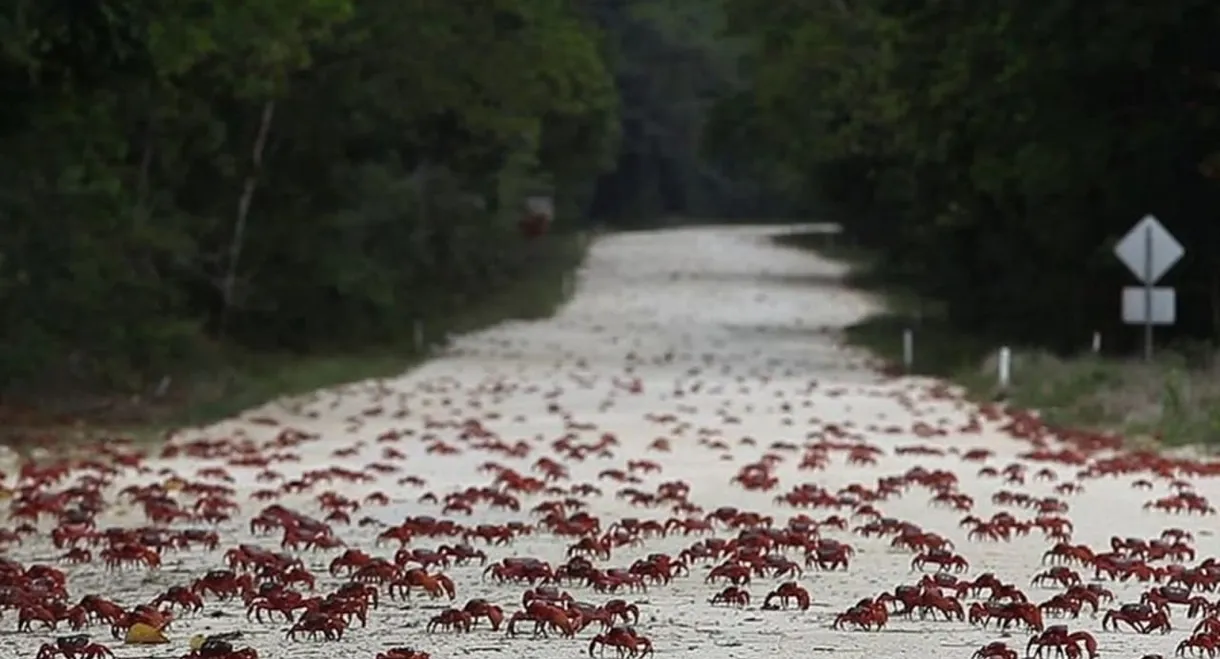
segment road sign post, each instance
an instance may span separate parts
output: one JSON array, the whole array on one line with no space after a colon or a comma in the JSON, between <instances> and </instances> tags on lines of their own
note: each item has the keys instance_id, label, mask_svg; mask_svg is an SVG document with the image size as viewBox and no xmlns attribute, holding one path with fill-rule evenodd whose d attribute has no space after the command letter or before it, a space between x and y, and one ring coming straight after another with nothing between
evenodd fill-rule
<instances>
[{"instance_id":1,"label":"road sign post","mask_svg":"<svg viewBox=\"0 0 1220 659\"><path fill-rule=\"evenodd\" d=\"M1152 215L1147 215L1126 234L1115 247L1115 254L1142 283L1143 287L1128 287L1123 289L1122 306L1123 321L1128 324L1142 324L1144 328L1144 355L1146 360L1151 360L1153 352L1153 329L1155 325L1172 325L1176 317L1176 298L1174 289L1155 286L1156 282L1183 257L1185 250L1172 234Z\"/></svg>"},{"instance_id":2,"label":"road sign post","mask_svg":"<svg viewBox=\"0 0 1220 659\"><path fill-rule=\"evenodd\" d=\"M1153 285L1154 281L1150 279L1154 261L1154 249L1153 232L1149 226L1144 232L1144 309L1144 356L1146 361L1151 361L1153 352L1153 328L1152 315Z\"/></svg>"}]
</instances>

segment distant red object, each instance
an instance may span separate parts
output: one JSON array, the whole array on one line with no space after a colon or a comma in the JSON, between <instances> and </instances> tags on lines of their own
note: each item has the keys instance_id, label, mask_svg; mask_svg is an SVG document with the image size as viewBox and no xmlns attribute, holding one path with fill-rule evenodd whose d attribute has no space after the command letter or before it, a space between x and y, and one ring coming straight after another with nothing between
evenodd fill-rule
<instances>
[{"instance_id":1,"label":"distant red object","mask_svg":"<svg viewBox=\"0 0 1220 659\"><path fill-rule=\"evenodd\" d=\"M519 228L523 236L528 239L536 239L546 234L550 225L550 218L542 214L527 214L519 221Z\"/></svg>"}]
</instances>

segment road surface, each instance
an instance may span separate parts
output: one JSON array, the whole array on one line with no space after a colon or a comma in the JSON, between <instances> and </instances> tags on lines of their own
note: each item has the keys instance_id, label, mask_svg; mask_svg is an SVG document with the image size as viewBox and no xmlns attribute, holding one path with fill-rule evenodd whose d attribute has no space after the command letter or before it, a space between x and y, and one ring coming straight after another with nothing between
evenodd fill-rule
<instances>
[{"instance_id":1,"label":"road surface","mask_svg":"<svg viewBox=\"0 0 1220 659\"><path fill-rule=\"evenodd\" d=\"M205 437L250 446L252 456L289 455L269 466L287 481L333 465L376 475L370 483L322 482L277 502L321 519L317 496L328 489L358 500L377 490L389 496L388 506L366 505L351 519L368 516L390 525L414 515L441 516L441 505L418 499L493 481L479 466L491 460L527 474L541 456L564 462L571 478L555 484L595 483L605 494L587 498L588 511L608 524L623 517L665 520L676 515L666 507L639 508L614 493L628 486L651 493L663 481L685 481L691 502L709 511L725 505L765 513L781 526L793 514L852 516L853 508L797 510L774 499L802 482L836 491L855 483L873 489L880 477L901 475L916 466L953 471L980 518L1005 509L1024 521L1035 512L992 503L992 494L1005 489L1068 501L1075 542L1105 548L1111 535L1154 537L1170 525L1194 531L1201 557L1217 553L1217 540L1205 531L1215 518L1170 516L1141 511L1143 502L1169 492L1162 480L1152 492L1132 488L1134 476L1084 480L1082 494L1056 495L1055 487L1074 478L1080 467L1026 462L1029 475L1048 465L1057 479L1013 484L977 476L981 464L963 461L962 453L982 446L996 453L986 464L1001 470L1031 445L1011 438L972 406L923 380L882 378L868 368L865 356L839 346L835 331L871 313L872 301L841 286L842 266L770 242L783 227L713 227L608 235L594 244L573 300L552 320L504 325L456 339L446 353L402 377L353 385L263 407L211 428L181 432L172 445L182 447ZM643 611L636 630L652 639L658 656L712 658L805 657L831 651L838 657L968 657L982 644L1003 639L1023 650L1027 633L1011 637L962 622L892 620L882 633L830 629L834 616L859 600L917 581L908 553L889 548L889 541L828 529L823 535L850 543L857 551L847 571L808 571L797 579L813 597L808 611L761 611L762 597L784 578L757 578L746 587L755 600L746 609L712 606L707 599L724 586L704 584L705 564L668 586L628 595ZM450 603L417 599L385 603L340 642L284 640L285 624L248 622L240 604L209 601L203 614L183 614L169 629L172 645L153 647L154 656L181 656L191 635L241 629L262 658L369 657L392 646L411 646L437 657L486 656L575 657L586 653L591 630L578 639L507 637L480 627L470 634L424 633L425 621ZM224 565L223 550L243 541L277 549L280 535L251 536L247 521L269 502L251 501L251 494L280 484L255 479L262 467L235 467L226 459L182 456L148 459L143 470L124 470L105 491L110 505L99 517L99 527L146 524L138 508L116 493L122 487L170 480L206 481L199 469L227 468L240 510L220 526L220 550L167 553L159 570L103 570L98 562L65 566L73 599L92 591L131 606ZM971 542L959 523L965 512L929 506L930 493L917 487L876 505L883 513L950 538L971 565L968 577L991 571L1042 601L1057 591L1028 586L1050 542L1037 532L1008 542ZM1103 657L1168 653L1188 633L1180 611L1171 636L1098 632ZM483 581L479 567L452 567L459 605L478 596L517 610L523 588ZM861 442L880 448L875 464L847 464L845 451L830 451L824 470L799 470L803 450L823 441ZM530 555L559 564L572 540L537 532L505 547L487 547L491 559ZM739 469L769 453L782 457L773 470L780 483L771 491L749 491L730 482ZM677 535L615 550L609 564L623 567L652 552L676 553L701 537ZM536 519L528 510L548 496L521 497L521 512L475 507L474 515L448 515L466 525ZM582 461L564 460L551 444L568 434L577 443L594 443L608 433L619 443ZM528 453L516 458L479 449L491 439L464 436L459 425L474 419L506 445L525 442ZM379 526L334 526L346 545L389 557L394 547L373 548ZM26 562L55 560L60 553L41 536L9 548L7 556ZM618 483L598 475L637 459L657 461L661 473L637 474L640 483ZM8 636L16 657L31 657L53 634L38 631ZM317 436L298 445L269 449L269 442L287 427ZM121 657L149 657L151 649L111 643L108 630L91 630ZM339 550L300 554L320 576ZM1121 602L1137 600L1145 585L1109 584ZM896 447L940 447L944 455L898 455ZM1068 622L1075 629L1099 631L1099 617ZM597 602L609 597L571 586L577 598ZM331 590L341 580L321 575L318 589ZM407 475L427 481L423 487L397 484ZM1199 478L1196 490L1207 495L1217 484ZM413 547L433 547L447 540L416 539ZM649 448L660 437L669 441L669 453ZM427 451L439 443L457 450L449 455ZM399 441L377 442L388 431L400 431ZM389 465L396 473L374 473L369 464Z\"/></svg>"}]
</instances>

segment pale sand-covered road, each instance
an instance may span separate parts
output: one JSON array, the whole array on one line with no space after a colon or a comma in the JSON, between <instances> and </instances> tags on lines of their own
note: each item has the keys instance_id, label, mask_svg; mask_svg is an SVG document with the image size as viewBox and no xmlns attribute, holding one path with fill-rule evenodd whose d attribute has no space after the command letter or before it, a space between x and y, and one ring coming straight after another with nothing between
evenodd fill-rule
<instances>
[{"instance_id":1,"label":"pale sand-covered road","mask_svg":"<svg viewBox=\"0 0 1220 659\"><path fill-rule=\"evenodd\" d=\"M879 477L899 475L914 466L955 471L981 518L1006 509L1023 521L1035 512L991 503L1000 489L1049 496L1079 468L1050 464L1060 480L1008 484L975 476L980 466L949 452L942 456L895 455L896 446L929 445L951 450L987 447L998 454L986 464L1002 469L1030 447L984 425L980 433L961 430L979 417L973 406L929 394L927 382L882 379L864 367L862 356L838 348L833 331L869 314L871 302L837 284L840 266L772 245L766 235L790 229L717 227L605 236L595 244L573 300L554 319L535 323L512 323L458 339L447 353L398 379L359 384L304 400L269 406L212 428L182 433L179 446L199 436L249 438L261 446L289 426L321 437L283 450L300 458L270 465L287 479L335 465L361 470L373 462L399 468L364 485L320 482L306 493L285 495L279 502L321 519L315 497L328 489L359 499L376 490L392 498L389 506L364 506L352 519L368 515L394 525L409 515L441 515L439 504L417 502L424 492L444 493L493 481L479 466L491 460L527 474L541 456L564 461L551 444L568 433L587 444L610 432L620 443L605 454L567 462L571 480L555 484L595 483L606 495L587 499L588 510L607 525L621 517L668 520L669 507L637 508L613 494L627 485L651 493L664 481L687 481L690 501L708 510L725 505L767 513L781 526L792 514L851 516L852 508L795 510L772 500L802 482L835 490L856 482L874 488ZM881 634L831 630L833 616L860 599L916 581L908 553L889 549L889 541L829 529L824 535L850 543L858 553L846 573L809 571L798 579L814 598L809 611L761 611L758 604L781 579L761 578L746 586L756 601L746 610L710 606L706 600L723 586L704 584L705 564L669 585L627 597L639 602L643 615L637 630L652 638L658 657L805 657L816 651L863 657L969 657L978 646L1004 637L964 623L893 620ZM368 657L395 645L427 650L435 658L467 656L577 657L587 652L589 630L577 640L514 638L480 628L468 635L424 634L423 624L447 602L383 603L365 629L355 628L340 643L283 640L284 625L248 623L238 604L209 602L204 615L186 614L171 627L172 647L144 648L111 644L117 657L180 656L193 633L241 629L262 658ZM251 537L247 520L268 503L249 499L254 490L278 487L278 482L255 482L256 468L228 467L241 511L221 527L221 550L168 553L160 571L103 571L100 565L67 566L73 598L94 591L130 606L223 565L223 549L244 541L277 548L280 535ZM928 491L913 487L905 496L874 504L884 513L948 537L971 563L970 577L990 571L1042 601L1058 590L1028 587L1050 542L1037 533L1005 543L968 541L959 521L965 513L928 507ZM1170 492L1162 480L1153 491L1136 491L1126 477L1086 480L1081 494L1063 496L1076 529L1073 540L1103 550L1111 535L1154 537L1171 525L1200 533L1216 519L1142 512L1143 502ZM824 471L797 470L802 451L770 450L773 441L801 445L836 438L832 426L882 449L876 465L846 465L844 452L831 452ZM1103 657L1137 657L1153 651L1168 655L1193 625L1176 611L1174 632L1168 636L1098 633ZM172 471L191 481L204 466L226 466L225 459L150 458L145 474L127 470L106 493L112 502L120 485L164 481ZM482 596L516 611L524 588L481 581L479 567L452 567L460 604ZM571 540L538 533L487 551L492 560L515 554L562 562ZM774 470L780 485L771 492L749 492L729 482L741 467L769 452L785 457ZM529 454L517 458L482 450L451 424L475 418L506 443L527 442ZM671 536L616 550L608 564L623 567L651 552L677 552L700 537ZM452 516L465 525L532 519L528 509L554 496L522 496L520 513L476 507L473 516ZM656 460L663 468L630 485L597 478L604 469L623 469L629 459ZM376 527L335 526L345 543L388 558L394 547L373 548ZM51 633L14 634L0 657L31 657ZM44 541L29 540L7 553L22 561L51 561L60 553ZM99 526L145 524L137 508L118 503L99 518ZM1113 584L1118 602L1137 600L1142 586ZM1200 558L1220 554L1215 536L1199 536ZM319 574L337 553L302 554ZM917 422L950 431L945 437L916 438ZM1100 631L1100 620L1087 617L1069 623L1074 629ZM599 603L608 597L574 585L576 598ZM451 456L425 453L437 441L461 450ZM1214 480L1197 478L1196 490L1207 496L1219 489ZM423 488L397 485L407 474L427 480ZM389 430L409 432L400 442L377 442ZM453 540L420 538L411 546L430 548ZM669 453L648 449L657 437L671 440ZM274 417L282 427L252 423L258 417ZM1020 632L1008 641L1023 650L1027 634ZM340 581L327 576L318 585L329 590ZM406 455L400 459L383 454L390 446ZM96 638L110 643L108 631L97 628ZM0 628L13 629L13 617L5 616Z\"/></svg>"}]
</instances>

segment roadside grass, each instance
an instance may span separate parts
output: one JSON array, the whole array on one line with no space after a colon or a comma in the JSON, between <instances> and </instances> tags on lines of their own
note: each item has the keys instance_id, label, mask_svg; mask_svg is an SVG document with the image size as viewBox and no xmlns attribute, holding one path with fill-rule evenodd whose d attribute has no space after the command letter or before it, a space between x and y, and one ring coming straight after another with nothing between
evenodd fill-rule
<instances>
[{"instance_id":1,"label":"roadside grass","mask_svg":"<svg viewBox=\"0 0 1220 659\"><path fill-rule=\"evenodd\" d=\"M776 244L809 251L851 266L845 284L877 297L885 311L846 329L843 336L850 345L864 348L893 365L902 365L904 330L912 330L915 351L910 374L946 379L963 387L974 400L994 400L1002 397L1015 406L1037 410L1049 423L1119 433L1135 444L1173 446L1192 444L1220 448L1220 361L1207 346L1181 345L1162 348L1151 364L1138 359L1114 359L1083 350L1079 355L1065 357L1012 345L1011 385L1004 391L999 391L997 354L1000 343L994 339L966 333L948 323L938 305L902 287L900 282L882 275L871 252L826 238L825 234L793 234L775 236Z\"/></svg>"},{"instance_id":2,"label":"roadside grass","mask_svg":"<svg viewBox=\"0 0 1220 659\"><path fill-rule=\"evenodd\" d=\"M34 411L29 422L6 422L0 433L0 442L20 452L53 441L57 445L81 445L93 440L123 436L139 442L156 440L177 428L205 425L230 417L273 400L300 395L353 382L399 375L424 361L450 337L473 332L507 320L540 320L551 316L568 300L570 278L583 262L592 238L587 232L552 237L538 255L536 268L480 299L472 300L456 313L423 320L422 345L416 343L414 322L404 321L404 336L398 341L359 350L314 354L272 354L226 348L218 350L213 365L204 372L195 372L172 379L163 396L107 399L97 410L66 421L62 416L43 416Z\"/></svg>"}]
</instances>

